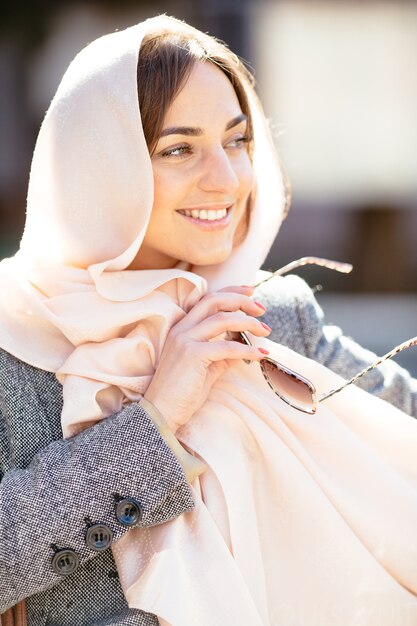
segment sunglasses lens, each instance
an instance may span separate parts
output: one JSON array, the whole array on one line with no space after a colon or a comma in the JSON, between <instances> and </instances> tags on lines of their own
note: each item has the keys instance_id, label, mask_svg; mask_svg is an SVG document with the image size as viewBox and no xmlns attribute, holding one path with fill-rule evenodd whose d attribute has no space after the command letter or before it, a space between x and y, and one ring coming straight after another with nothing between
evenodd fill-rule
<instances>
[{"instance_id":1,"label":"sunglasses lens","mask_svg":"<svg viewBox=\"0 0 417 626\"><path fill-rule=\"evenodd\" d=\"M271 385L278 394L283 399L293 406L309 413L314 412L314 405L313 392L310 386L306 383L299 379L293 374L278 367L267 359L263 359L261 363L264 374L269 381Z\"/></svg>"}]
</instances>

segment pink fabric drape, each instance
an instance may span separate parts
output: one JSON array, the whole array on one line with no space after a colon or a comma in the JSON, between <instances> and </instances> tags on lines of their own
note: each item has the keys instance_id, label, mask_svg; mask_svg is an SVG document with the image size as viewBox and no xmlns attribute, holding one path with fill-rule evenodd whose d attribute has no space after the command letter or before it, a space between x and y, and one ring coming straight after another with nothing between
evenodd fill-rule
<instances>
[{"instance_id":1,"label":"pink fabric drape","mask_svg":"<svg viewBox=\"0 0 417 626\"><path fill-rule=\"evenodd\" d=\"M321 404L317 415L308 416L284 404L266 385L258 365L238 363L224 374L215 385L205 406L179 432L179 439L202 458L209 468L193 483L196 509L160 527L134 530L116 544L114 552L128 604L157 614L163 626L214 626L232 621L240 626L409 626L417 624L417 426L415 420L358 388L351 387ZM273 357L313 380L320 393L338 385L341 379L326 368L269 341L263 340Z\"/></svg>"}]
</instances>

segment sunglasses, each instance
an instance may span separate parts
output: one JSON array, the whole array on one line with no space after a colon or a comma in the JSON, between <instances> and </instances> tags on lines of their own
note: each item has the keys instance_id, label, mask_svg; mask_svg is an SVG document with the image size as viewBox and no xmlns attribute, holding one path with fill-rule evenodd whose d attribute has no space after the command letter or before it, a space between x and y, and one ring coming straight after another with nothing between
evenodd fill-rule
<instances>
[{"instance_id":1,"label":"sunglasses","mask_svg":"<svg viewBox=\"0 0 417 626\"><path fill-rule=\"evenodd\" d=\"M280 363L269 357L262 358L259 363L264 378L276 395L290 406L305 413L312 415L317 412L318 404L338 393L381 364L407 348L417 345L417 336L395 347L383 356L338 387L327 392L318 397L314 384L308 379ZM282 275L287 272L302 265L313 264L346 273L350 272L352 268L351 264L337 262L315 257L304 257L283 267L256 284L255 287L278 275ZM250 346L252 344L246 332L230 332L231 340ZM251 361L244 360L248 365Z\"/></svg>"}]
</instances>

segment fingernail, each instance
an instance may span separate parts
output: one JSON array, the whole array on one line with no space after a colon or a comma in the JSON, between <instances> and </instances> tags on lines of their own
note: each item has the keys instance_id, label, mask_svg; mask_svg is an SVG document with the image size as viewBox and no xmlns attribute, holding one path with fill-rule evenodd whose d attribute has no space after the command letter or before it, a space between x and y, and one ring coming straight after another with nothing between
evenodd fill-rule
<instances>
[{"instance_id":1,"label":"fingernail","mask_svg":"<svg viewBox=\"0 0 417 626\"><path fill-rule=\"evenodd\" d=\"M249 285L241 285L241 288L249 289L253 290L254 288L253 286Z\"/></svg>"},{"instance_id":2,"label":"fingernail","mask_svg":"<svg viewBox=\"0 0 417 626\"><path fill-rule=\"evenodd\" d=\"M266 307L261 303L257 301L254 301L255 304L264 311L266 311Z\"/></svg>"},{"instance_id":3,"label":"fingernail","mask_svg":"<svg viewBox=\"0 0 417 626\"><path fill-rule=\"evenodd\" d=\"M271 332L272 330L268 325L262 322L260 322L263 327L268 331Z\"/></svg>"},{"instance_id":4,"label":"fingernail","mask_svg":"<svg viewBox=\"0 0 417 626\"><path fill-rule=\"evenodd\" d=\"M263 348L258 348L258 349L261 353L266 355L269 354L269 351Z\"/></svg>"}]
</instances>

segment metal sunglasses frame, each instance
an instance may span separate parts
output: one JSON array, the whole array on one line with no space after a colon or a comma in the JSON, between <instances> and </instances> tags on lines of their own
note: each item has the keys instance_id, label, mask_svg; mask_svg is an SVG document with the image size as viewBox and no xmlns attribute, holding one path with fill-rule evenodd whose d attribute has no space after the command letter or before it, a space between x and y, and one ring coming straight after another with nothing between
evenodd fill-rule
<instances>
[{"instance_id":1,"label":"metal sunglasses frame","mask_svg":"<svg viewBox=\"0 0 417 626\"><path fill-rule=\"evenodd\" d=\"M318 399L316 389L313 382L282 364L269 357L262 358L260 362L261 371L268 384L274 392L277 395L290 406L305 413L312 415L317 412L318 404L338 393L381 364L407 348L417 345L417 336L398 345L347 381L338 387L322 394ZM264 362L270 363L285 374L307 387L311 395L312 406L310 411L294 404L279 392L271 382L264 366ZM316 257L304 257L294 261L274 272L254 286L254 288L276 276L279 276L298 267L309 264L314 264L348 274L353 269L351 264L338 262ZM244 332L231 333L236 334L248 345L252 345L248 335Z\"/></svg>"}]
</instances>

